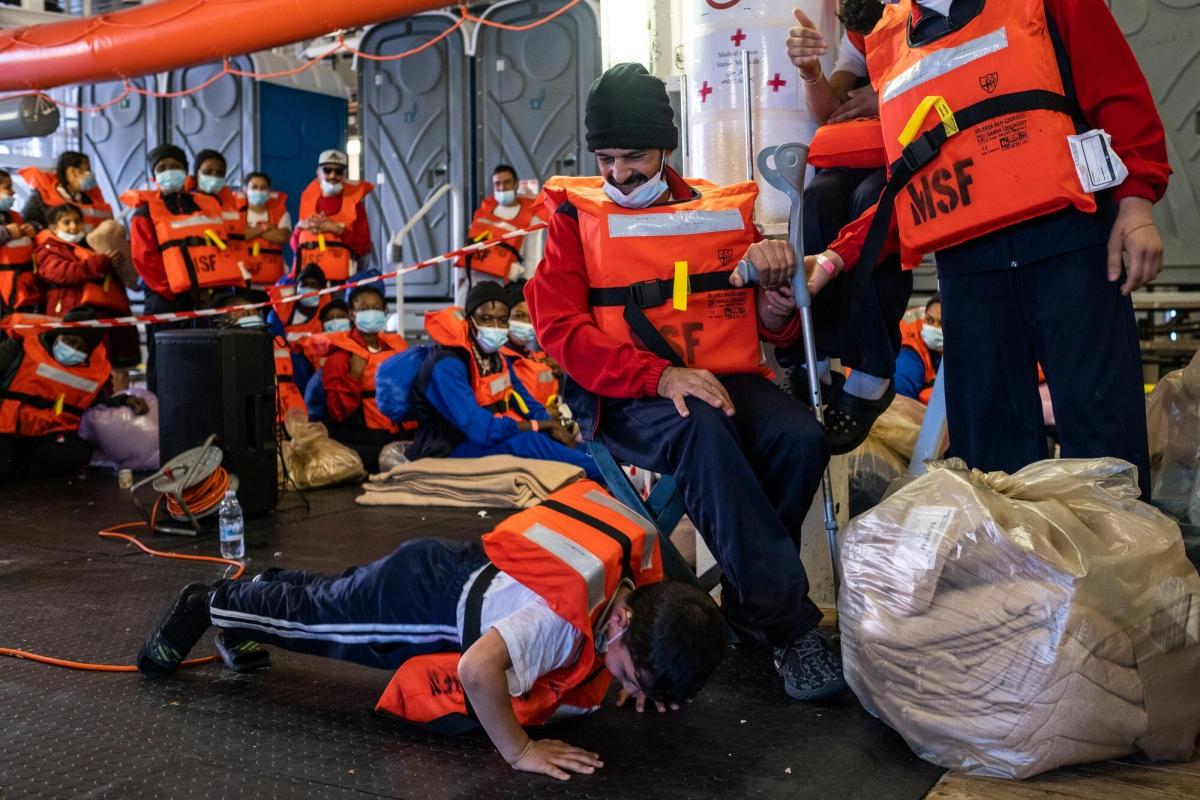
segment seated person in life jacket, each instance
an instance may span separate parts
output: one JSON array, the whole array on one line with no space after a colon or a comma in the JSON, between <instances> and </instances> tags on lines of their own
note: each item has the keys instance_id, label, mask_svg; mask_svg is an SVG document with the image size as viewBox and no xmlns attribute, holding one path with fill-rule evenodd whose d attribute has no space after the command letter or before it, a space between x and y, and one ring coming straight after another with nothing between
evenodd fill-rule
<instances>
[{"instance_id":1,"label":"seated person in life jacket","mask_svg":"<svg viewBox=\"0 0 1200 800\"><path fill-rule=\"evenodd\" d=\"M901 324L902 348L896 360L895 380L897 393L915 399L927 405L932 394L932 389L942 357L943 339L941 324L941 303L939 294L935 294L926 304L923 318Z\"/></svg>"},{"instance_id":2,"label":"seated person in life jacket","mask_svg":"<svg viewBox=\"0 0 1200 800\"><path fill-rule=\"evenodd\" d=\"M303 296L307 293L316 292L328 287L328 282L324 273L317 265L311 264L302 269L294 286L282 283L268 289L274 303L267 319L269 327L274 335L282 336L292 345L296 345L309 335L323 331L319 316L322 309L335 298L333 294ZM301 298L293 302L278 302L281 298L299 294Z\"/></svg>"},{"instance_id":3,"label":"seated person in life jacket","mask_svg":"<svg viewBox=\"0 0 1200 800\"><path fill-rule=\"evenodd\" d=\"M265 172L255 171L246 176L245 193L234 193L245 229L246 263L253 285L258 286L272 285L283 278L286 272L283 249L291 238L292 220L286 206L287 195L282 192L272 190L270 178Z\"/></svg>"},{"instance_id":4,"label":"seated person in life jacket","mask_svg":"<svg viewBox=\"0 0 1200 800\"><path fill-rule=\"evenodd\" d=\"M322 327L320 332L312 334L290 345L295 367L295 378L297 385L303 390L316 373L323 368L330 351L330 342L328 334L350 332L351 326L348 304L340 298L334 297L321 306L318 317Z\"/></svg>"},{"instance_id":5,"label":"seated person in life jacket","mask_svg":"<svg viewBox=\"0 0 1200 800\"><path fill-rule=\"evenodd\" d=\"M282 425L291 410L297 411L307 422L308 412L300 386L296 378L298 364L304 364L304 358L289 348L281 336L273 336L274 365L277 391L276 395L277 423ZM241 289L219 296L214 301L214 307L232 309L224 315L222 322L225 326L260 331L269 333L261 309L251 307L257 302L249 290Z\"/></svg>"},{"instance_id":6,"label":"seated person in life jacket","mask_svg":"<svg viewBox=\"0 0 1200 800\"><path fill-rule=\"evenodd\" d=\"M349 446L359 454L367 471L378 472L378 455L387 443L407 438L400 426L381 413L375 399L375 373L382 361L408 348L400 334L383 332L386 322L386 301L379 282L357 286L350 290L348 300L353 331L328 334L329 352L322 374L322 383L326 397L327 423L331 437Z\"/></svg>"},{"instance_id":7,"label":"seated person in life jacket","mask_svg":"<svg viewBox=\"0 0 1200 800\"><path fill-rule=\"evenodd\" d=\"M568 463L581 467L591 479L600 480L596 464L558 420L554 420L514 374L500 350L508 342L509 294L500 284L485 282L474 285L467 297L466 313L453 307L426 315L426 328L439 347L431 353L415 383L412 404L418 424L413 443L405 454L411 459L430 457L471 458L502 454Z\"/></svg>"},{"instance_id":8,"label":"seated person in life jacket","mask_svg":"<svg viewBox=\"0 0 1200 800\"><path fill-rule=\"evenodd\" d=\"M0 328L9 337L0 341L0 481L68 474L85 466L91 458L92 446L76 435L84 412L93 405L127 406L139 415L147 413L149 407L139 396L111 394L110 370L101 330L88 328L14 327L24 321L58 321L50 317L17 313L0 320ZM79 305L64 316L66 322L98 319L95 310Z\"/></svg>"},{"instance_id":9,"label":"seated person in life jacket","mask_svg":"<svg viewBox=\"0 0 1200 800\"><path fill-rule=\"evenodd\" d=\"M0 169L0 316L15 311L35 311L43 302L44 294L36 279L33 262L34 239L39 227L24 220L21 214L13 210L15 199L11 174Z\"/></svg>"},{"instance_id":10,"label":"seated person in life jacket","mask_svg":"<svg viewBox=\"0 0 1200 800\"><path fill-rule=\"evenodd\" d=\"M525 290L540 344L569 375L567 400L585 438L604 444L618 461L674 477L688 512L723 570L722 608L748 640L773 648L775 666L789 695L802 701L827 697L846 689L839 658L817 629L822 613L809 597L808 577L797 553L802 528L828 461L828 444L811 411L776 387L763 364L762 341L788 346L801 334L790 286L796 266L790 246L781 241L760 241L752 216L758 188L751 181L723 187L681 177L665 164L679 137L665 85L637 63L614 65L592 84L586 103L587 145L597 156L598 177L556 177L546 182L544 208L549 221L545 256ZM758 266L759 286L744 288L734 268L742 258Z\"/></svg>"},{"instance_id":11,"label":"seated person in life jacket","mask_svg":"<svg viewBox=\"0 0 1200 800\"><path fill-rule=\"evenodd\" d=\"M539 222L535 199L517 196L518 177L515 169L506 163L495 166L492 177L492 193L485 198L475 213L467 236L471 243L496 239ZM504 239L500 244L460 257L457 263L458 267L469 267L470 274L460 274L456 287L455 299L458 305L463 305L466 292L473 283L480 280L489 280L503 283L518 279L540 261L543 238L540 231L529 235Z\"/></svg>"},{"instance_id":12,"label":"seated person in life jacket","mask_svg":"<svg viewBox=\"0 0 1200 800\"><path fill-rule=\"evenodd\" d=\"M357 271L372 249L371 234L365 207L365 198L374 188L368 181L347 181L348 157L342 150L330 149L320 154L315 178L304 191L300 199L299 218L291 237L291 248L295 254L294 274L310 264L320 266L328 279L335 284L341 284Z\"/></svg>"},{"instance_id":13,"label":"seated person in life jacket","mask_svg":"<svg viewBox=\"0 0 1200 800\"><path fill-rule=\"evenodd\" d=\"M270 663L262 642L292 651L396 671L376 708L439 732L451 733L482 725L503 758L515 769L566 780L570 773L588 774L603 766L599 755L553 739L531 737L524 728L598 709L613 679L620 687L617 706L632 697L640 712L648 699L662 711L676 707L698 693L727 647L725 626L713 600L700 590L680 582L662 582L661 559L653 526L589 481L579 481L553 494L543 504L510 516L479 542L457 543L428 538L408 541L387 557L336 576L272 568L251 580L186 585L143 645L136 664L144 676L171 675L211 624L219 627L216 644L227 666L241 672ZM603 529L621 531L626 549ZM564 543L583 560L563 557ZM533 529L546 536L526 536Z\"/></svg>"},{"instance_id":14,"label":"seated person in life jacket","mask_svg":"<svg viewBox=\"0 0 1200 800\"><path fill-rule=\"evenodd\" d=\"M510 296L509 341L501 351L508 357L515 376L534 398L545 407L551 418L560 418L560 370L538 345L535 331L523 293L526 281L522 280L513 283L508 287Z\"/></svg>"},{"instance_id":15,"label":"seated person in life jacket","mask_svg":"<svg viewBox=\"0 0 1200 800\"><path fill-rule=\"evenodd\" d=\"M822 152L815 144L809 156L822 167L804 189L804 245L808 256L822 253L846 224L876 203L886 181L886 162L878 118L879 113L877 96L869 80L864 39L881 17L884 7L878 0L842 0L837 13L846 30L838 50L838 62L828 79L823 74L819 56L830 48L825 37L799 8L794 11L796 22L787 39L788 55L801 74L806 105L812 117L823 124L820 137L837 136L834 155ZM878 262L869 285L857 285L855 275L839 274L812 304L819 370L829 408L825 413L826 434L834 455L851 451L865 440L875 419L887 408L898 387L891 381L900 344L899 323L906 311L912 289L911 269L920 257L904 269L899 255L891 254ZM775 351L781 365L790 370L792 392L808 403L803 343ZM848 378L830 371L831 357L852 369ZM864 133L879 147L863 148ZM822 269L832 269L831 262L821 261Z\"/></svg>"}]
</instances>

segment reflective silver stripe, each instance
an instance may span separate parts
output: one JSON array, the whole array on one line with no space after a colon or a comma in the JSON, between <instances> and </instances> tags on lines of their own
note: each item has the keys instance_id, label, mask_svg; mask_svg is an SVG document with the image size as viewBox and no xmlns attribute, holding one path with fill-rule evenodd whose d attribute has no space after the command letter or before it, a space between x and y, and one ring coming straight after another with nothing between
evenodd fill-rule
<instances>
[{"instance_id":1,"label":"reflective silver stripe","mask_svg":"<svg viewBox=\"0 0 1200 800\"><path fill-rule=\"evenodd\" d=\"M653 553L657 545L658 533L657 529L652 522L607 494L593 490L585 494L584 498L599 505L603 506L621 515L642 529L645 537L642 552L642 570L648 570L653 564Z\"/></svg>"},{"instance_id":2,"label":"reflective silver stripe","mask_svg":"<svg viewBox=\"0 0 1200 800\"><path fill-rule=\"evenodd\" d=\"M539 371L538 376L538 381L541 383L551 383L557 380L552 371Z\"/></svg>"},{"instance_id":3,"label":"reflective silver stripe","mask_svg":"<svg viewBox=\"0 0 1200 800\"><path fill-rule=\"evenodd\" d=\"M4 246L8 248L16 248L27 247L32 244L32 240L28 237L21 237L19 238L9 240Z\"/></svg>"},{"instance_id":4,"label":"reflective silver stripe","mask_svg":"<svg viewBox=\"0 0 1200 800\"><path fill-rule=\"evenodd\" d=\"M986 56L1004 49L1008 46L1006 28L1001 28L955 47L938 50L913 64L885 84L881 102L886 102L913 88Z\"/></svg>"},{"instance_id":5,"label":"reflective silver stripe","mask_svg":"<svg viewBox=\"0 0 1200 800\"><path fill-rule=\"evenodd\" d=\"M677 236L745 230L745 223L740 212L734 209L716 211L678 211L631 215L609 214L609 237L616 238Z\"/></svg>"},{"instance_id":6,"label":"reflective silver stripe","mask_svg":"<svg viewBox=\"0 0 1200 800\"><path fill-rule=\"evenodd\" d=\"M522 535L558 558L573 570L584 580L588 592L589 614L593 613L605 603L605 572L603 562L595 555L571 539L539 523L525 530Z\"/></svg>"},{"instance_id":7,"label":"reflective silver stripe","mask_svg":"<svg viewBox=\"0 0 1200 800\"><path fill-rule=\"evenodd\" d=\"M308 332L288 332L286 335L287 341L291 342L301 340L306 338L312 334Z\"/></svg>"},{"instance_id":8,"label":"reflective silver stripe","mask_svg":"<svg viewBox=\"0 0 1200 800\"><path fill-rule=\"evenodd\" d=\"M97 382L45 363L38 363L35 372L40 377L90 393L95 391L100 387Z\"/></svg>"},{"instance_id":9,"label":"reflective silver stripe","mask_svg":"<svg viewBox=\"0 0 1200 800\"><path fill-rule=\"evenodd\" d=\"M114 217L111 211L101 209L97 209L89 206L82 206L83 217L110 219Z\"/></svg>"},{"instance_id":10,"label":"reflective silver stripe","mask_svg":"<svg viewBox=\"0 0 1200 800\"><path fill-rule=\"evenodd\" d=\"M194 215L184 218L174 219L169 222L169 227L175 229L200 225L224 225L222 218L215 218L199 215Z\"/></svg>"},{"instance_id":11,"label":"reflective silver stripe","mask_svg":"<svg viewBox=\"0 0 1200 800\"><path fill-rule=\"evenodd\" d=\"M222 218L228 220L237 220L240 218L240 214L235 211L222 211Z\"/></svg>"},{"instance_id":12,"label":"reflective silver stripe","mask_svg":"<svg viewBox=\"0 0 1200 800\"><path fill-rule=\"evenodd\" d=\"M487 225L500 228L509 231L519 230L514 225L506 221L487 218L480 218L478 222Z\"/></svg>"},{"instance_id":13,"label":"reflective silver stripe","mask_svg":"<svg viewBox=\"0 0 1200 800\"><path fill-rule=\"evenodd\" d=\"M498 393L508 389L512 386L511 379L506 371L488 381L488 385L493 393Z\"/></svg>"},{"instance_id":14,"label":"reflective silver stripe","mask_svg":"<svg viewBox=\"0 0 1200 800\"><path fill-rule=\"evenodd\" d=\"M275 349L274 354L275 358L286 358L290 357L290 352L286 349Z\"/></svg>"}]
</instances>

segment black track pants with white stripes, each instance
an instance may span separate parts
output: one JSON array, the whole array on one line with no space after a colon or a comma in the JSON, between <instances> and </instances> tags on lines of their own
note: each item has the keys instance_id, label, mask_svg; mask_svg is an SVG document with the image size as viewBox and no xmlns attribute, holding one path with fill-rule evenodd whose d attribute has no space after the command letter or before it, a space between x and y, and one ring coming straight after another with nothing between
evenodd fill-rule
<instances>
[{"instance_id":1,"label":"black track pants with white stripes","mask_svg":"<svg viewBox=\"0 0 1200 800\"><path fill-rule=\"evenodd\" d=\"M470 574L487 562L478 542L463 544L434 539L408 541L391 554L369 564L351 568L340 576L288 571L268 573L263 580L225 582L215 590L210 609L213 624L249 639L303 653L341 659L372 667L394 669L411 657L437 652L456 651L459 647L456 617L457 601Z\"/></svg>"}]
</instances>

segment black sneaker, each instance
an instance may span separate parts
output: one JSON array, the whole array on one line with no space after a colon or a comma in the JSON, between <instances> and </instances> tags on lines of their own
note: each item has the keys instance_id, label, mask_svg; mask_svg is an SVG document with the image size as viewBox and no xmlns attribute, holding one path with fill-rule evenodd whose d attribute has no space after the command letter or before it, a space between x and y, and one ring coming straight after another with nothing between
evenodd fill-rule
<instances>
[{"instance_id":1,"label":"black sneaker","mask_svg":"<svg viewBox=\"0 0 1200 800\"><path fill-rule=\"evenodd\" d=\"M825 411L824 420L826 436L832 455L839 455L851 452L866 440L876 420L890 405L896 396L895 382L890 380L888 388L879 400L867 400L848 393L843 389Z\"/></svg>"},{"instance_id":2,"label":"black sneaker","mask_svg":"<svg viewBox=\"0 0 1200 800\"><path fill-rule=\"evenodd\" d=\"M242 673L270 667L270 659L269 652L260 644L229 631L223 631L216 636L215 641L218 652L227 668L237 673Z\"/></svg>"},{"instance_id":3,"label":"black sneaker","mask_svg":"<svg viewBox=\"0 0 1200 800\"><path fill-rule=\"evenodd\" d=\"M842 666L840 658L819 631L814 628L784 648L775 648L774 655L776 669L784 681L784 688L788 695L794 699L804 701L818 700L830 697L848 688L842 672Z\"/></svg>"},{"instance_id":4,"label":"black sneaker","mask_svg":"<svg viewBox=\"0 0 1200 800\"><path fill-rule=\"evenodd\" d=\"M194 583L185 587L169 607L165 615L142 646L137 658L137 669L145 675L164 676L172 674L180 665L191 649L211 625L209 610L212 587L201 583Z\"/></svg>"}]
</instances>

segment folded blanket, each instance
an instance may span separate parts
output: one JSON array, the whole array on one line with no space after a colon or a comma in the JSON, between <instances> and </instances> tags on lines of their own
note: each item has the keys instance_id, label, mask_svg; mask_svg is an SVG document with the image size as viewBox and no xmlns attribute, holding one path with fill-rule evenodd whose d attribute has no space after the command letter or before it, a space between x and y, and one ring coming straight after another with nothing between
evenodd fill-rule
<instances>
[{"instance_id":1,"label":"folded blanket","mask_svg":"<svg viewBox=\"0 0 1200 800\"><path fill-rule=\"evenodd\" d=\"M364 487L365 493L356 499L357 504L375 506L405 506L478 508L483 507L524 509L536 505L558 489L583 477L583 471L578 467L559 462L496 455L479 458L427 458L399 465L384 473L370 476Z\"/></svg>"}]
</instances>

